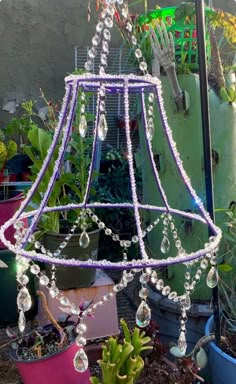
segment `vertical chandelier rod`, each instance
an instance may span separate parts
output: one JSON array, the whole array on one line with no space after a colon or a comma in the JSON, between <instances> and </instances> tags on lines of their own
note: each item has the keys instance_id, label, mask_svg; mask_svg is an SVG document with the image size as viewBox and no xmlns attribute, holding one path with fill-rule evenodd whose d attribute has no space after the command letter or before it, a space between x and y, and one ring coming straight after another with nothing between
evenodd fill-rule
<instances>
[{"instance_id":1,"label":"vertical chandelier rod","mask_svg":"<svg viewBox=\"0 0 236 384\"><path fill-rule=\"evenodd\" d=\"M206 202L207 210L211 217L213 222L215 221L214 208L213 182L212 173L211 139L209 110L208 87L207 65L206 56L205 25L205 19L204 4L203 0L195 0L196 20L197 31L198 51L199 73L200 85L201 107L202 128L203 138L204 165L205 173ZM215 335L217 344L220 342L220 319L219 308L218 285L212 289L212 302L214 315L214 319L216 327ZM212 229L209 227L209 235L212 236Z\"/></svg>"}]
</instances>

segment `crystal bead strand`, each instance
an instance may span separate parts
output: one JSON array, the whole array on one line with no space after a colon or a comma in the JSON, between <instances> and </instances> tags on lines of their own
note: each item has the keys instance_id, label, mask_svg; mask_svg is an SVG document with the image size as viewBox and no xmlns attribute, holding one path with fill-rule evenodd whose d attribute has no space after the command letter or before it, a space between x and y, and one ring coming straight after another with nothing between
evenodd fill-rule
<instances>
[{"instance_id":1,"label":"crystal bead strand","mask_svg":"<svg viewBox=\"0 0 236 384\"><path fill-rule=\"evenodd\" d=\"M139 68L144 76L148 75L148 69L146 61L142 53L141 47L134 33L133 32L133 28L132 21L129 15L128 9L128 5L126 2L125 5L121 8L121 12L124 19L124 21L128 35L129 39L130 40L133 47L134 53L137 60L139 64ZM153 104L155 98L153 93L151 92L148 97L147 111L148 111L147 134L148 139L151 140L153 139L155 129L153 116L154 112Z\"/></svg>"},{"instance_id":2,"label":"crystal bead strand","mask_svg":"<svg viewBox=\"0 0 236 384\"><path fill-rule=\"evenodd\" d=\"M95 215L91 209L87 208L87 212L91 218L98 226L98 228L102 229L106 235L111 237L114 242L119 242L121 247L125 248L129 248L133 242L133 244L137 244L139 240L137 235L132 236L131 240L122 240L118 234L114 234L110 228L106 227L105 223L101 221L97 215ZM145 237L148 233L152 231L159 222L159 218L156 218L153 223L148 225L148 226L142 233L143 237Z\"/></svg>"},{"instance_id":3,"label":"crystal bead strand","mask_svg":"<svg viewBox=\"0 0 236 384\"><path fill-rule=\"evenodd\" d=\"M106 93L105 86L106 85L102 84L99 90L100 101L99 106L99 118L97 130L98 130L98 136L101 141L104 141L106 138L108 130L108 127L106 119L106 105L105 107Z\"/></svg>"},{"instance_id":4,"label":"crystal bead strand","mask_svg":"<svg viewBox=\"0 0 236 384\"><path fill-rule=\"evenodd\" d=\"M180 321L180 334L178 340L178 347L182 354L184 355L186 351L187 347L186 334L186 324L188 319L187 316L186 311L186 307L185 300L183 304L181 307L181 315L179 319Z\"/></svg>"},{"instance_id":5,"label":"crystal bead strand","mask_svg":"<svg viewBox=\"0 0 236 384\"><path fill-rule=\"evenodd\" d=\"M211 267L208 273L206 281L208 286L209 287L213 289L214 288L218 285L219 278L217 266L217 253L218 249L206 255L208 257L210 261ZM209 238L209 242L212 243L215 241L215 237L213 236ZM209 245L207 242L205 245L206 249Z\"/></svg>"},{"instance_id":6,"label":"crystal bead strand","mask_svg":"<svg viewBox=\"0 0 236 384\"><path fill-rule=\"evenodd\" d=\"M163 236L163 240L162 238L160 249L163 254L167 254L169 252L170 248L170 241L168 237L168 225L169 223L167 217L167 213L166 215L165 213L161 215L161 217L163 220L163 230L162 232Z\"/></svg>"},{"instance_id":7,"label":"crystal bead strand","mask_svg":"<svg viewBox=\"0 0 236 384\"><path fill-rule=\"evenodd\" d=\"M79 243L80 247L85 248L87 248L88 247L90 243L90 239L88 234L87 231L86 232L88 226L86 220L86 210L83 209L81 215L81 230L82 232L79 239Z\"/></svg>"},{"instance_id":8,"label":"crystal bead strand","mask_svg":"<svg viewBox=\"0 0 236 384\"><path fill-rule=\"evenodd\" d=\"M87 133L88 128L87 123L85 112L85 103L86 97L84 92L81 92L81 97L80 114L79 129L79 133L82 138L86 138L85 137Z\"/></svg>"},{"instance_id":9,"label":"crystal bead strand","mask_svg":"<svg viewBox=\"0 0 236 384\"><path fill-rule=\"evenodd\" d=\"M88 59L85 64L85 69L88 71L92 71L94 67L94 60L97 56L98 52L97 49L102 40L101 36L104 28L104 20L107 14L107 8L104 8L100 15L100 19L96 26L96 32L92 39L92 49L91 47L88 51Z\"/></svg>"},{"instance_id":10,"label":"crystal bead strand","mask_svg":"<svg viewBox=\"0 0 236 384\"><path fill-rule=\"evenodd\" d=\"M105 72L105 68L107 67L108 61L109 48L109 44L111 37L110 29L113 27L113 19L115 10L113 5L109 3L106 9L106 14L104 18L104 26L102 42L102 50L100 58L100 65L99 74L104 76Z\"/></svg>"},{"instance_id":11,"label":"crystal bead strand","mask_svg":"<svg viewBox=\"0 0 236 384\"><path fill-rule=\"evenodd\" d=\"M32 302L30 294L27 287L29 280L28 275L27 277L26 272L29 266L29 260L21 256L17 255L16 256L17 269L16 278L18 284L17 305L19 311L18 326L20 332L24 332L26 324L25 312L26 312L32 307ZM24 223L20 221L16 221L14 224L15 232L14 236L16 241L16 246L20 246L22 240L24 236L26 231L24 225Z\"/></svg>"},{"instance_id":12,"label":"crystal bead strand","mask_svg":"<svg viewBox=\"0 0 236 384\"><path fill-rule=\"evenodd\" d=\"M147 303L147 299L149 295L149 291L147 287L147 283L149 282L151 273L151 268L150 268L143 270L139 280L141 284L141 288L139 292L139 297L141 298L141 302L137 310L136 315L136 323L139 327L143 328L149 325L151 318L151 310Z\"/></svg>"}]
</instances>

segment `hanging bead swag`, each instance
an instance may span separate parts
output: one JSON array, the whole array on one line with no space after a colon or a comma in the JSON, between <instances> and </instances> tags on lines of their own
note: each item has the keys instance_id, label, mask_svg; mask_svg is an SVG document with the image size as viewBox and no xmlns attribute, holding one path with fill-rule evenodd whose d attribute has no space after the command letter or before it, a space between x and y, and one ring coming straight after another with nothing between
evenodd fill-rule
<instances>
[{"instance_id":1,"label":"hanging bead swag","mask_svg":"<svg viewBox=\"0 0 236 384\"><path fill-rule=\"evenodd\" d=\"M101 44L102 48L99 75L89 74L67 76L65 80L66 90L53 141L43 166L20 208L12 218L1 227L0 238L7 247L16 254L17 267L17 280L20 286L17 301L19 312L19 328L22 333L25 327L25 312L31 308L31 298L27 288L28 278L25 271L30 270L48 290L51 296L55 298L73 314L79 316L80 320L76 330L78 334L76 340L79 349L74 358L74 366L77 371L82 372L88 368L88 360L84 351L86 326L84 322L86 317L111 298L133 280L135 274L141 271L140 280L141 287L139 294L141 301L136 314L136 322L139 327L147 327L151 318L151 311L147 302L149 292L147 284L151 283L156 289L169 299L180 303L181 312L178 345L180 352L184 355L187 347L185 334L186 330L187 313L191 304L190 296L204 271L211 265L207 278L207 285L212 288L218 284L216 264L216 254L221 236L221 231L214 224L192 186L183 166L169 127L163 101L160 81L147 73L147 65L134 33L127 6L122 0L106 1L106 6L100 16L92 42L92 47L88 52L88 59L84 66L88 72L93 68L93 61L97 54L97 47ZM130 183L132 194L132 203L118 203L88 202L97 150L97 142L105 140L108 130L106 118L106 97L115 93L124 95L125 127L127 145ZM79 133L83 139L88 133L85 109L85 99L88 92L96 97L96 116L91 161L85 194L82 203L63 206L49 207L47 202L58 175L70 137L77 101L81 107ZM56 265L106 269L123 269L121 281L113 287L113 291L105 295L102 299L83 311L60 292L56 285ZM171 207L161 183L155 163L151 142L154 134L153 105L157 105L166 139L183 182L192 198L196 203L199 213L186 212ZM129 121L129 97L134 94L141 95L142 114L149 159L151 164L156 186L162 198L163 206L144 204L138 199L134 169L134 163ZM113 241L119 243L124 258L120 262L88 260L84 261L63 258L62 252L78 226L82 229L78 246L86 248L90 242L86 224L88 216ZM105 73L111 35L115 5L120 6L124 22L143 76L129 75L110 75ZM80 209L80 214L58 249L52 253L39 242L35 241L33 233L42 214L57 211L68 211L72 209ZM187 254L181 243L173 216L177 215L189 220L194 220L206 226L213 234L202 248ZM121 240L118 234L113 232L95 213L97 208L133 209L136 226L136 234L129 239ZM184 286L184 293L180 295L164 282L153 269L180 263L186 266ZM159 225L163 235L160 250L162 254L167 255L172 241L176 250L176 256L165 258L149 258L145 245L145 236ZM50 182L37 209L25 212L48 167L58 142L60 146ZM140 211L156 211L156 219L145 228L142 227ZM139 243L141 259L127 261L127 252L132 243ZM42 273L34 260L52 264L52 274L51 279ZM15 246L5 239L5 232L12 224L15 229ZM31 218L29 227L24 227L23 218ZM198 262L197 271L192 275L190 267ZM26 246L30 242L33 246L33 250L28 251Z\"/></svg>"}]
</instances>

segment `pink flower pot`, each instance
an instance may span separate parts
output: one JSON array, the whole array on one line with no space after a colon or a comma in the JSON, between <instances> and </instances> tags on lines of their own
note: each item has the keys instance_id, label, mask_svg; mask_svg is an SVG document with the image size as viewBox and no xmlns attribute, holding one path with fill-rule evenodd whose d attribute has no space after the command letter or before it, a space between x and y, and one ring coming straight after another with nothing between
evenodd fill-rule
<instances>
[{"instance_id":1,"label":"pink flower pot","mask_svg":"<svg viewBox=\"0 0 236 384\"><path fill-rule=\"evenodd\" d=\"M15 191L15 196L12 197L7 200L0 200L0 226L2 225L12 217L19 208L22 201L23 201L24 197L23 193ZM6 239L10 241L10 242L14 244L15 242L14 236L15 230L13 226L11 226L6 230L5 235ZM4 249L6 248L2 242L0 240L0 249ZM27 219L24 219L25 225L27 225Z\"/></svg>"},{"instance_id":2,"label":"pink flower pot","mask_svg":"<svg viewBox=\"0 0 236 384\"><path fill-rule=\"evenodd\" d=\"M38 360L24 361L20 361L15 358L17 357L12 354L15 352L11 352L11 358L15 363L24 384L90 384L90 373L88 369L84 373L80 373L75 370L73 364L73 360L74 356L78 350L78 346L74 343L61 351L52 355L48 357L44 357Z\"/></svg>"}]
</instances>

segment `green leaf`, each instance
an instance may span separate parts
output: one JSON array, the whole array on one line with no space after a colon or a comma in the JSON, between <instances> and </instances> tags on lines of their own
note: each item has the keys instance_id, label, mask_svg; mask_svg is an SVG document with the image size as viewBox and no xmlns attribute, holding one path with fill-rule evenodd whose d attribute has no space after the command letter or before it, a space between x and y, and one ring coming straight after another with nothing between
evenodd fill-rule
<instances>
[{"instance_id":1,"label":"green leaf","mask_svg":"<svg viewBox=\"0 0 236 384\"><path fill-rule=\"evenodd\" d=\"M218 270L222 272L228 272L232 270L233 269L231 265L227 264L219 264L218 266Z\"/></svg>"}]
</instances>

